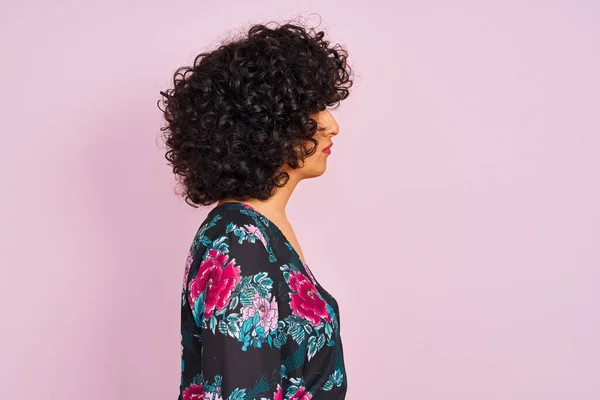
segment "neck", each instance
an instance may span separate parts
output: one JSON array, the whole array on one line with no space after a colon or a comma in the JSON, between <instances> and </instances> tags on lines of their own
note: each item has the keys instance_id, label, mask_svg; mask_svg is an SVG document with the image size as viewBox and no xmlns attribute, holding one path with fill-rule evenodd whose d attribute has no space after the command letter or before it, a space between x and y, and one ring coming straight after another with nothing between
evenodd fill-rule
<instances>
[{"instance_id":1,"label":"neck","mask_svg":"<svg viewBox=\"0 0 600 400\"><path fill-rule=\"evenodd\" d=\"M290 174L289 180L284 187L276 188L275 194L266 200L260 200L253 198L249 199L244 202L255 208L270 219L275 220L287 220L286 209L287 204L294 190L299 182L299 179L294 174ZM230 201L231 199L226 199L219 202L219 204Z\"/></svg>"}]
</instances>

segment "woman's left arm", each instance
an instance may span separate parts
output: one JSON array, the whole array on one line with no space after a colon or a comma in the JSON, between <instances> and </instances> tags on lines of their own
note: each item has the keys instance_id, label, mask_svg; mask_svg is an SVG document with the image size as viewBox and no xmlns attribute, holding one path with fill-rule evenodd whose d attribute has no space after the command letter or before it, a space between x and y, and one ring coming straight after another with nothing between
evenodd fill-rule
<instances>
[{"instance_id":1,"label":"woman's left arm","mask_svg":"<svg viewBox=\"0 0 600 400\"><path fill-rule=\"evenodd\" d=\"M191 340L196 342L196 354L184 351L183 372L193 383L181 387L180 400L194 399L193 395L214 395L207 398L237 400L259 398L277 398L276 393L281 396L281 348L287 339L281 322L288 307L282 307L287 296L276 296L277 285L284 280L277 263L270 261L263 241L247 235L243 229L230 231L216 242L215 247L206 251L195 274L188 279L187 294L197 333Z\"/></svg>"}]
</instances>

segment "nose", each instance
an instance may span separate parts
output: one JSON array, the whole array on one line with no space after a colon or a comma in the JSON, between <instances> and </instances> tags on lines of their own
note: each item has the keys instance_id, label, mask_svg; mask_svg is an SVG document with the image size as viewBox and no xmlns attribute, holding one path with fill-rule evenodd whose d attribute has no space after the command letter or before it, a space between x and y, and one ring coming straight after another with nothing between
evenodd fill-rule
<instances>
[{"instance_id":1,"label":"nose","mask_svg":"<svg viewBox=\"0 0 600 400\"><path fill-rule=\"evenodd\" d=\"M333 116L329 110L328 111L327 109L329 118L328 125L330 129L329 130L331 136L335 136L339 134L339 126L336 120Z\"/></svg>"}]
</instances>

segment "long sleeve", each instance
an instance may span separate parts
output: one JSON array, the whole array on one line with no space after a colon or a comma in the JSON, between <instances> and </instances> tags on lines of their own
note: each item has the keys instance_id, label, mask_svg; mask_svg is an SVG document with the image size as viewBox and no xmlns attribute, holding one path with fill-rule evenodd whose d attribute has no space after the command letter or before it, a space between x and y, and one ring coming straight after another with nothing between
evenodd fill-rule
<instances>
[{"instance_id":1,"label":"long sleeve","mask_svg":"<svg viewBox=\"0 0 600 400\"><path fill-rule=\"evenodd\" d=\"M253 225L230 222L221 230L224 234L206 241L206 245L200 246L185 282L184 301L188 301L187 329L182 334L182 381L179 399L184 400L209 399L219 400L264 399L280 398L282 389L281 372L282 359L281 348L287 338L282 319L289 308L284 306L288 294L282 289L287 287L277 263L269 256L263 234Z\"/></svg>"}]
</instances>

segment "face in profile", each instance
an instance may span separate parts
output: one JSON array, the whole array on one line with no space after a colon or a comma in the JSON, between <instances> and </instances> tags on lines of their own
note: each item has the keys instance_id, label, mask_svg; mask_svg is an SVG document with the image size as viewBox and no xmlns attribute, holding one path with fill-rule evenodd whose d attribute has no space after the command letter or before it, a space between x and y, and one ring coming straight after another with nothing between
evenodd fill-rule
<instances>
[{"instance_id":1,"label":"face in profile","mask_svg":"<svg viewBox=\"0 0 600 400\"><path fill-rule=\"evenodd\" d=\"M327 165L327 160L336 149L329 146L333 143L333 137L339 133L339 127L330 110L325 110L310 116L317 121L318 129L313 137L319 142L315 152L304 160L304 164L301 168L293 169L286 165L283 170L289 174L291 179L299 180L313 178L321 175L325 172ZM308 145L312 148L312 143Z\"/></svg>"}]
</instances>

